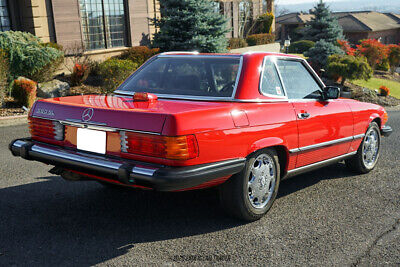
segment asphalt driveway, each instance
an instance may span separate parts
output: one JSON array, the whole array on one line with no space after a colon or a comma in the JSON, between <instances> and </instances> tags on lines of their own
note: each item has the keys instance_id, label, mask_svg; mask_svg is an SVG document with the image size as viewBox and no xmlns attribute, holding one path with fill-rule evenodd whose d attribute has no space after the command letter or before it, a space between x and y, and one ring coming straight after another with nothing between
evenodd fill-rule
<instances>
[{"instance_id":1,"label":"asphalt driveway","mask_svg":"<svg viewBox=\"0 0 400 267\"><path fill-rule=\"evenodd\" d=\"M236 264L251 265L387 265L400 266L400 111L390 112L389 123L395 131L392 136L384 140L381 158L376 170L366 175L355 175L345 169L344 164L340 163L282 182L278 199L266 217L257 222L243 224L225 216L217 205L217 196L213 190L181 193L158 193L126 190L120 191L107 190L95 182L67 182L48 173L49 166L12 157L6 146L13 138L28 136L27 126L0 127L0 266L120 265L129 265L149 263L174 265L195 263L202 264L218 263L222 265Z\"/></svg>"}]
</instances>

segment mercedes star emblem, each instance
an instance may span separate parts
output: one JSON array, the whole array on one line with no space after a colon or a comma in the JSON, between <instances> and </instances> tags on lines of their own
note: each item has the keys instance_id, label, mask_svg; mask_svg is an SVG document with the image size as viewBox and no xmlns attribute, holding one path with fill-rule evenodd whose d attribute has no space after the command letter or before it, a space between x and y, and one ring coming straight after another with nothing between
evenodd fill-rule
<instances>
[{"instance_id":1,"label":"mercedes star emblem","mask_svg":"<svg viewBox=\"0 0 400 267\"><path fill-rule=\"evenodd\" d=\"M85 122L87 122L91 120L94 114L94 112L93 108L87 108L82 114L82 120Z\"/></svg>"}]
</instances>

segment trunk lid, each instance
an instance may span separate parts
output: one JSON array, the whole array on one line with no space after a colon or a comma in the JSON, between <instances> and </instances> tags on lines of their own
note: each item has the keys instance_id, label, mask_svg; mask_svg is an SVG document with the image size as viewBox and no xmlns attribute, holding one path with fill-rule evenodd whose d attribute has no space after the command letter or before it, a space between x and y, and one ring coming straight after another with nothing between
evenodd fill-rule
<instances>
[{"instance_id":1,"label":"trunk lid","mask_svg":"<svg viewBox=\"0 0 400 267\"><path fill-rule=\"evenodd\" d=\"M212 108L220 107L226 103L195 101L171 100L157 100L153 102L135 102L132 97L126 97L98 95L87 95L83 96L76 96L46 99L37 101L30 114L34 117L63 121L72 123L91 124L106 127L156 133L162 133L163 128L167 117L169 115L194 111L208 110Z\"/></svg>"}]
</instances>

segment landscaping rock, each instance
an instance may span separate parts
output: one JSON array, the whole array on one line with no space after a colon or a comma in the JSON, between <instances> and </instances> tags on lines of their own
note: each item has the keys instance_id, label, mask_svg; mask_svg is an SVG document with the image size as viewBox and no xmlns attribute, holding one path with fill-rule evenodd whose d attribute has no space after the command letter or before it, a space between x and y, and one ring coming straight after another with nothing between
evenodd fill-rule
<instances>
[{"instance_id":1,"label":"landscaping rock","mask_svg":"<svg viewBox=\"0 0 400 267\"><path fill-rule=\"evenodd\" d=\"M70 87L68 83L60 81L56 79L53 80L48 82L40 83L39 82L38 87L37 96L40 97L45 98L60 97L67 96L69 93Z\"/></svg>"}]
</instances>

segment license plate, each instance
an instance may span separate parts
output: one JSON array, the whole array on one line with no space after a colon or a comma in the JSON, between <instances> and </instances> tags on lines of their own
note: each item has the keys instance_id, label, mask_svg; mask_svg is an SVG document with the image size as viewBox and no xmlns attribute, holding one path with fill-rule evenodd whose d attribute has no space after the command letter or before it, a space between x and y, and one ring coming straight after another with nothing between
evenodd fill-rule
<instances>
[{"instance_id":1,"label":"license plate","mask_svg":"<svg viewBox=\"0 0 400 267\"><path fill-rule=\"evenodd\" d=\"M105 154L106 152L106 132L100 131L81 128L78 128L77 133L77 149L96 153Z\"/></svg>"}]
</instances>

